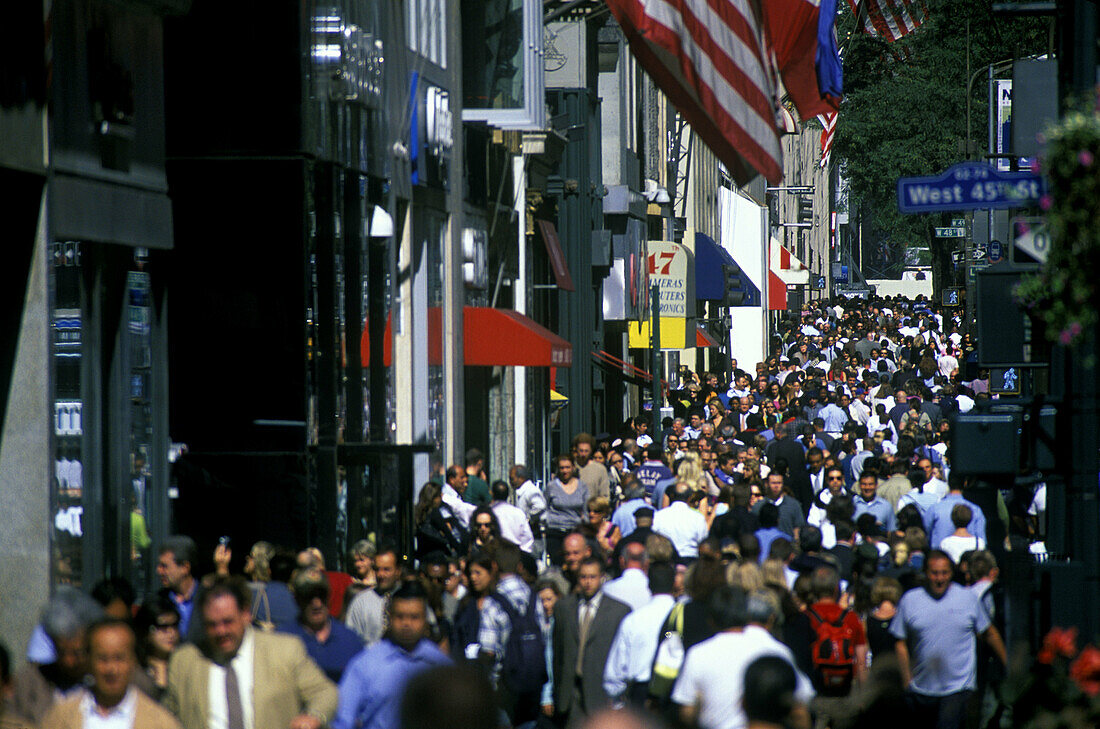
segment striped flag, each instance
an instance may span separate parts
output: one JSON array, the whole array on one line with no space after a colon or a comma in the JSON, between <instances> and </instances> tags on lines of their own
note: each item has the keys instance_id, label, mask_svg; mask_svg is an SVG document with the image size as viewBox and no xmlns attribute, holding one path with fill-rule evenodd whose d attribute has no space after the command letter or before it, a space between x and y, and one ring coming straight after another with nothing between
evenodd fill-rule
<instances>
[{"instance_id":1,"label":"striped flag","mask_svg":"<svg viewBox=\"0 0 1100 729\"><path fill-rule=\"evenodd\" d=\"M606 0L640 64L740 185L760 174L774 184L782 180L782 155L777 126L777 109L774 80L760 20L759 0Z\"/></svg>"},{"instance_id":2,"label":"striped flag","mask_svg":"<svg viewBox=\"0 0 1100 729\"><path fill-rule=\"evenodd\" d=\"M927 16L927 9L924 0L858 0L848 0L849 6L866 33L877 36L888 42L896 41L912 32L923 23Z\"/></svg>"},{"instance_id":3,"label":"striped flag","mask_svg":"<svg viewBox=\"0 0 1100 729\"><path fill-rule=\"evenodd\" d=\"M834 140L837 117L837 112L817 116L818 120L822 123L823 129L820 140L821 148L821 159L819 163L820 167L824 168L828 165Z\"/></svg>"}]
</instances>

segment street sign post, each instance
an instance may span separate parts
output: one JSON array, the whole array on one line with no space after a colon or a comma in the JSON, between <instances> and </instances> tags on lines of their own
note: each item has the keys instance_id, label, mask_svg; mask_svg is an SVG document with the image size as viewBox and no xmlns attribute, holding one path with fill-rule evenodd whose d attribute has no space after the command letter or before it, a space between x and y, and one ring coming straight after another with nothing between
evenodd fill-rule
<instances>
[{"instance_id":1,"label":"street sign post","mask_svg":"<svg viewBox=\"0 0 1100 729\"><path fill-rule=\"evenodd\" d=\"M1036 205L1045 191L1045 183L1041 177L1030 172L1005 172L985 163L965 162L953 166L939 175L923 177L898 178L897 189L899 210L903 213L923 213L943 211L1010 208Z\"/></svg>"}]
</instances>

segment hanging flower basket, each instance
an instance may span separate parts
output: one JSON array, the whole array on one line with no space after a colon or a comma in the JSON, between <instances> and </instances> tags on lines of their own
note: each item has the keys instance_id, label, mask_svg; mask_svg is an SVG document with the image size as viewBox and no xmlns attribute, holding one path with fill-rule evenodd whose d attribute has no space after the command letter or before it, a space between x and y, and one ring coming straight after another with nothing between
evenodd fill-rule
<instances>
[{"instance_id":1,"label":"hanging flower basket","mask_svg":"<svg viewBox=\"0 0 1100 729\"><path fill-rule=\"evenodd\" d=\"M1042 171L1048 180L1048 192L1039 203L1046 217L1051 243L1048 259L1040 271L1023 279L1015 291L1016 299L1056 344L1075 346L1097 324L1097 310L1100 305L1100 177L1100 112L1093 109L1086 112L1072 112L1046 130L1047 151L1040 165L1033 165L1034 172Z\"/></svg>"}]
</instances>

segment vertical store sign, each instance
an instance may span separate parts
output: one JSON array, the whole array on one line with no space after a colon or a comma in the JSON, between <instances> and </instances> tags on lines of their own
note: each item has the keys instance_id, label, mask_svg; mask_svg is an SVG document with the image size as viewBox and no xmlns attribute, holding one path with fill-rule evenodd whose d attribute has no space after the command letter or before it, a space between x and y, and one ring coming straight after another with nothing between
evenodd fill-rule
<instances>
[{"instance_id":1,"label":"vertical store sign","mask_svg":"<svg viewBox=\"0 0 1100 729\"><path fill-rule=\"evenodd\" d=\"M657 284L660 288L660 313L662 317L685 318L693 318L695 313L694 259L691 251L682 245L666 241L649 241L648 246L648 269L650 286Z\"/></svg>"}]
</instances>

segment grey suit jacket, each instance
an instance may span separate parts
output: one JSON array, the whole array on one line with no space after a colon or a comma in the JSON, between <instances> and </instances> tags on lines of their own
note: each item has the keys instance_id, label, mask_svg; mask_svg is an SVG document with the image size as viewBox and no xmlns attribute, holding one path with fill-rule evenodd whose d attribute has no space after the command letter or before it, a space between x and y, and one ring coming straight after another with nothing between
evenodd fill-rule
<instances>
[{"instance_id":1,"label":"grey suit jacket","mask_svg":"<svg viewBox=\"0 0 1100 729\"><path fill-rule=\"evenodd\" d=\"M604 669L612 643L621 622L630 612L630 607L604 593L592 622L582 660L582 677L583 710L590 714L606 705L609 699L603 688ZM566 714L574 707L574 686L579 644L578 598L571 595L561 599L556 605L553 643L555 707L559 713Z\"/></svg>"}]
</instances>

